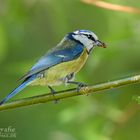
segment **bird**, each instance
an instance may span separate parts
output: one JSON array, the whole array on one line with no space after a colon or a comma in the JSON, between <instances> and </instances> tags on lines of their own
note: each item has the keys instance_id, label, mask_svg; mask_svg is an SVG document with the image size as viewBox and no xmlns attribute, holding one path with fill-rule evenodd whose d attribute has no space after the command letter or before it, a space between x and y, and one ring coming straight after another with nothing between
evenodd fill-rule
<instances>
[{"instance_id":1,"label":"bird","mask_svg":"<svg viewBox=\"0 0 140 140\"><path fill-rule=\"evenodd\" d=\"M51 49L34 64L31 68L20 80L22 80L21 84L17 87L4 98L0 103L0 105L1 105L6 102L22 90L29 85L36 85L47 86L50 90L53 95L54 95L56 91L51 87L53 86L57 86L61 84L72 84L77 85L77 92L82 87L86 86L86 84L79 82L74 81L74 78L77 72L79 72L87 60L88 56L91 54L91 50L97 46L101 47L106 48L106 44L99 40L96 34L90 30L86 30L82 29L83 30L77 30L66 34L62 40L56 46Z\"/></svg>"}]
</instances>

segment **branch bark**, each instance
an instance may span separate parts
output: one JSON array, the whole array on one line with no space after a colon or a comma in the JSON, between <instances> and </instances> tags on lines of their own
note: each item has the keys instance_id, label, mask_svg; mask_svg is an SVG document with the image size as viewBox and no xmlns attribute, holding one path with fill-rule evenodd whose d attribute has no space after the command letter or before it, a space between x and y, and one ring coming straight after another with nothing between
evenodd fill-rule
<instances>
[{"instance_id":1,"label":"branch bark","mask_svg":"<svg viewBox=\"0 0 140 140\"><path fill-rule=\"evenodd\" d=\"M6 103L0 106L0 111L9 109L16 108L24 106L27 106L35 104L44 103L51 101L58 100L70 97L75 96L93 93L100 91L102 91L110 89L115 89L115 88L130 84L132 84L140 82L140 75L136 75L134 76L133 76L118 80L108 82L95 85L91 86L83 87L78 93L76 89L77 88L66 90L60 91L55 94L55 96L52 96L50 93L37 96L21 99L17 100L12 102Z\"/></svg>"},{"instance_id":2,"label":"branch bark","mask_svg":"<svg viewBox=\"0 0 140 140\"><path fill-rule=\"evenodd\" d=\"M100 0L80 0L83 2L89 4L95 5L95 6L110 10L124 12L131 13L140 14L140 9L139 8L135 8L130 6L126 6L115 4L111 4L111 3Z\"/></svg>"}]
</instances>

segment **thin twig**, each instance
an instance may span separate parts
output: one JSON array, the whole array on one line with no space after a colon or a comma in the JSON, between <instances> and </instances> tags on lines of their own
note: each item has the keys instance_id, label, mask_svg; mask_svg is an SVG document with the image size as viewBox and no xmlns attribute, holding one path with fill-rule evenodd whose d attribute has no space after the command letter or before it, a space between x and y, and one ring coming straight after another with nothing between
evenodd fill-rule
<instances>
[{"instance_id":1,"label":"thin twig","mask_svg":"<svg viewBox=\"0 0 140 140\"><path fill-rule=\"evenodd\" d=\"M96 6L99 7L110 10L124 12L131 13L135 13L140 14L140 9L129 6L124 6L116 4L112 4L108 2L106 2L99 0L80 0L88 4L91 4Z\"/></svg>"},{"instance_id":2,"label":"thin twig","mask_svg":"<svg viewBox=\"0 0 140 140\"><path fill-rule=\"evenodd\" d=\"M45 94L37 96L26 98L18 100L12 102L6 103L0 106L0 111L15 108L25 106L27 106L40 103L45 103L50 101L62 99L74 96L82 95L87 94L94 93L98 91L103 91L109 89L115 89L115 88L130 84L136 83L140 82L140 75L135 75L137 76L134 76L122 79L109 82L99 84L91 86L89 86L82 88L78 93L76 89L71 89L57 92L54 97L50 93L49 94Z\"/></svg>"}]
</instances>

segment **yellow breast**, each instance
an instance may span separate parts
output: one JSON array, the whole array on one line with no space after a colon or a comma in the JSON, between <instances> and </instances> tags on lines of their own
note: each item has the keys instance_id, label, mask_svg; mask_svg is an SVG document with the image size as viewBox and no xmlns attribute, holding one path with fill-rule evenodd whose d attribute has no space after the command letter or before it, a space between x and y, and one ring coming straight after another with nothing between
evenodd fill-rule
<instances>
[{"instance_id":1,"label":"yellow breast","mask_svg":"<svg viewBox=\"0 0 140 140\"><path fill-rule=\"evenodd\" d=\"M85 63L87 59L88 55L85 49L82 54L77 59L70 61L61 63L52 67L47 70L45 74L45 78L41 79L38 80L33 83L32 85L51 85L49 86L58 85L62 83L62 81L60 79L64 78L67 75L74 72L75 73L77 73L82 67Z\"/></svg>"}]
</instances>

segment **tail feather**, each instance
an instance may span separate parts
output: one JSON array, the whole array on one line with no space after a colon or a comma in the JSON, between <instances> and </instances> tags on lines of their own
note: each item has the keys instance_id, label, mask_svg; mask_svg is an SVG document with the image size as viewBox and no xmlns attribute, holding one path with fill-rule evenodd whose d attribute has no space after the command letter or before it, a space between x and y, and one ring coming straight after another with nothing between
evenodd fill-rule
<instances>
[{"instance_id":1,"label":"tail feather","mask_svg":"<svg viewBox=\"0 0 140 140\"><path fill-rule=\"evenodd\" d=\"M0 102L0 106L1 105L7 101L18 93L31 83L36 77L36 75L34 75L32 76L26 80L22 83L10 93Z\"/></svg>"}]
</instances>

